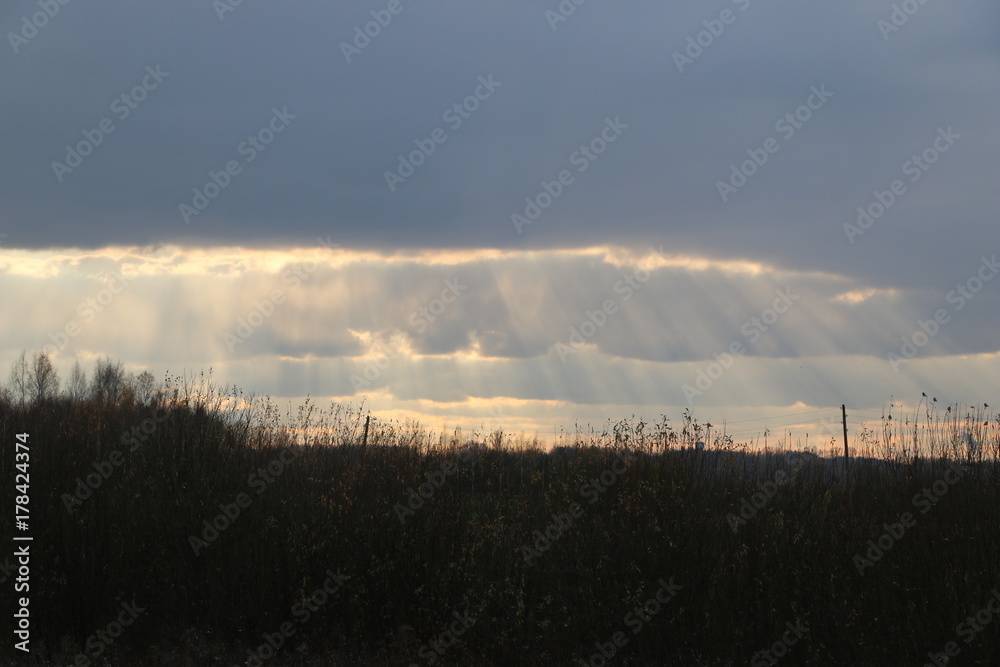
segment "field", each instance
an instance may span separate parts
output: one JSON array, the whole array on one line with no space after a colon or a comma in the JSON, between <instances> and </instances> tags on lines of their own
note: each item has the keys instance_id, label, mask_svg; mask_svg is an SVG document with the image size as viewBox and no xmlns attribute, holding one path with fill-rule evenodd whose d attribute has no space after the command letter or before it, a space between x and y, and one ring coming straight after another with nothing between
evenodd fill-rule
<instances>
[{"instance_id":1,"label":"field","mask_svg":"<svg viewBox=\"0 0 1000 667\"><path fill-rule=\"evenodd\" d=\"M5 640L0 657L5 665L210 665L921 665L952 650L952 664L1000 664L1000 630L990 606L1000 601L1000 423L985 406L886 418L880 431L855 434L850 468L826 456L765 452L720 437L695 451L703 428L688 414L677 424L621 421L555 451L507 434L431 434L412 424L386 423L340 405L283 415L267 401L200 386L150 400L52 400L21 407L1 402L0 527L5 538L14 532L15 434L30 433L30 655L12 648L12 546L0 555ZM962 437L968 429L980 446L971 452Z\"/></svg>"}]
</instances>

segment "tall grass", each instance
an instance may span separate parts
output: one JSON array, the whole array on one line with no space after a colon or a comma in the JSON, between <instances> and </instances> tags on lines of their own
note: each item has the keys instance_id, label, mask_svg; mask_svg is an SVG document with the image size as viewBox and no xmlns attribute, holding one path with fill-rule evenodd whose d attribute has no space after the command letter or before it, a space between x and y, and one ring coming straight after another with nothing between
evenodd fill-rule
<instances>
[{"instance_id":1,"label":"tall grass","mask_svg":"<svg viewBox=\"0 0 1000 667\"><path fill-rule=\"evenodd\" d=\"M849 665L922 664L949 641L960 642L963 664L1000 664L1000 623L990 624L968 645L956 633L957 623L989 602L990 591L1000 584L1000 487L997 483L1000 424L988 407L936 410L933 404L906 418L887 412L880 425L855 437L856 457L847 473L829 458L796 459L718 434L700 454L691 446L707 432L689 413L676 425L623 419L548 452L535 440L503 433L428 432L415 424L373 419L363 446L364 410L336 405L283 411L269 400L215 387L203 378L197 385L181 379L157 403L55 402L18 409L0 403L0 480L12 488L15 433L31 433L31 594L36 664L69 664L91 634L112 620L125 599L147 610L106 653L120 664L236 664L292 617L291 610L333 570L350 576L342 588L307 621L268 664L430 664L420 648L445 630L455 611L476 616L476 622L440 659L441 664L506 665L599 664L590 657L620 629L629 640L607 664L636 665L752 664L754 654L780 640L788 621L808 626L807 637L791 648L780 664ZM907 511L917 523L861 576L853 560ZM253 502L196 556L188 540L242 492ZM117 448L125 461L71 514L62 499ZM635 635L623 619L670 578L683 588ZM940 480L955 459L969 471L924 515L912 498ZM583 514L528 563L522 549L577 502ZM729 517L781 471L791 477L734 533ZM397 504L449 463L456 470L402 523ZM285 455L295 457L258 495L248 476ZM580 489L619 467L623 455L633 460L593 502ZM155 427L134 451L122 444L122 433L153 420ZM5 537L13 532L12 490L0 496L0 527ZM0 594L5 611L15 606L9 581ZM981 446L973 455L963 445L967 429ZM0 654L19 661L7 641Z\"/></svg>"}]
</instances>

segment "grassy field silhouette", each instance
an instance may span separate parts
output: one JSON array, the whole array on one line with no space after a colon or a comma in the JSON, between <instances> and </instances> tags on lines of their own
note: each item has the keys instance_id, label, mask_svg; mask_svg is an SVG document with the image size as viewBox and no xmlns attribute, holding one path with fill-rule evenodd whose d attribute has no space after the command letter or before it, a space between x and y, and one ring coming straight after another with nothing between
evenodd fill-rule
<instances>
[{"instance_id":1,"label":"grassy field silhouette","mask_svg":"<svg viewBox=\"0 0 1000 667\"><path fill-rule=\"evenodd\" d=\"M692 445L705 433L689 414L678 425L625 420L550 451L524 436L427 432L418 425L367 419L363 410L337 405L321 410L309 404L284 416L270 400L220 390L207 379L167 378L163 387L138 399L134 379L121 372L119 383L92 383L85 394L72 399L62 394L19 402L8 389L0 406L0 476L9 492L0 497L2 535L13 535L16 433L31 434L30 486L32 651L30 661L5 642L4 664L537 665L862 665L929 664L957 648L960 664L1000 664L1000 632L989 608L1000 584L1000 422L987 407L937 410L929 403L921 415L885 416L881 430L858 434L849 469L829 457L757 450L719 437L697 452ZM9 552L1 556L3 610L16 608Z\"/></svg>"}]
</instances>

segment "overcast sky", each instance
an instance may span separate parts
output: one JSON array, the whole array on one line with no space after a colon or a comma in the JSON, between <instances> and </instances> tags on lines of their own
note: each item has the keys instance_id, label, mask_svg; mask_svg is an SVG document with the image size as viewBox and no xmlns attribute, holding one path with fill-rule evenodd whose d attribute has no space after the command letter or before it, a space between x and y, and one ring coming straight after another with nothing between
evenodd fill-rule
<instances>
[{"instance_id":1,"label":"overcast sky","mask_svg":"<svg viewBox=\"0 0 1000 667\"><path fill-rule=\"evenodd\" d=\"M104 353L155 374L211 367L219 381L291 400L304 396L366 403L381 416L412 416L434 426L501 423L530 433L632 415L679 417L684 407L716 422L782 415L848 408L877 411L892 399L914 405L925 390L943 402L990 402L1000 388L999 160L1000 5L986 1L767 3L758 0L658 2L446 1L306 2L42 3L17 0L0 8L4 34L0 248L0 364L48 345L64 375L75 358L87 366Z\"/></svg>"}]
</instances>

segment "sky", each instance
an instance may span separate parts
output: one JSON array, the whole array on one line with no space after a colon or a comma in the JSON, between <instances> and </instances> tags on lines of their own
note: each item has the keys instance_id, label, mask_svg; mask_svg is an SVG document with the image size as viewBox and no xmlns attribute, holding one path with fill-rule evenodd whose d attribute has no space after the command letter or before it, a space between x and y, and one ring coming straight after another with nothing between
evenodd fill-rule
<instances>
[{"instance_id":1,"label":"sky","mask_svg":"<svg viewBox=\"0 0 1000 667\"><path fill-rule=\"evenodd\" d=\"M417 420L431 428L496 429L541 436L630 417L678 422L685 409L741 437L794 426L822 440L838 435L828 423L847 405L853 429L892 402L916 406L925 391L943 404L995 402L1000 384L1000 242L999 5L983 0L813 3L736 0L613 3L600 0L311 2L305 1L67 2L15 0L0 7L3 44L0 182L0 370L22 351L48 350L64 379L76 359L88 369L105 354L157 376L210 369L216 381L283 402L351 403L384 418Z\"/></svg>"}]
</instances>

